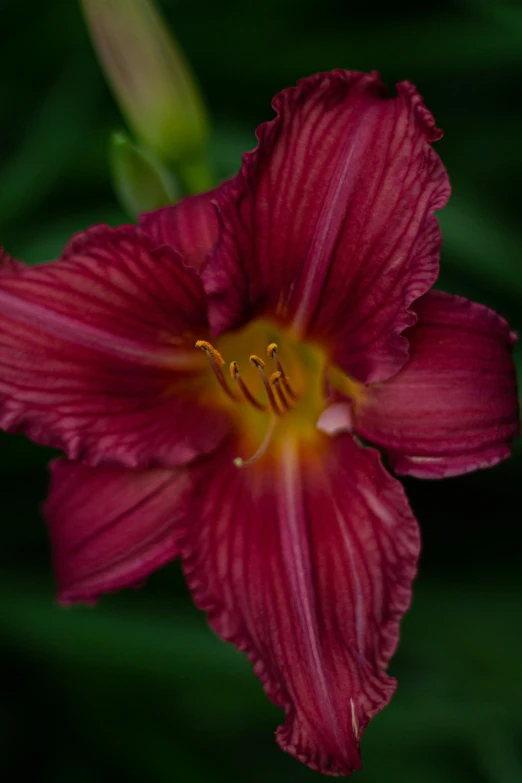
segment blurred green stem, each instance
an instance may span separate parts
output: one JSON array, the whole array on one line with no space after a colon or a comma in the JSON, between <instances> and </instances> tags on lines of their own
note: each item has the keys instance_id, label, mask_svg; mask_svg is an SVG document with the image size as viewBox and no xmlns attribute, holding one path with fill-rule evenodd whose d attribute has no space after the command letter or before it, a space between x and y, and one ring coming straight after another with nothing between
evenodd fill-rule
<instances>
[{"instance_id":1,"label":"blurred green stem","mask_svg":"<svg viewBox=\"0 0 522 783\"><path fill-rule=\"evenodd\" d=\"M185 162L176 167L176 172L183 190L186 195L196 194L211 189L217 184L214 176L206 162L198 160L191 162Z\"/></svg>"}]
</instances>

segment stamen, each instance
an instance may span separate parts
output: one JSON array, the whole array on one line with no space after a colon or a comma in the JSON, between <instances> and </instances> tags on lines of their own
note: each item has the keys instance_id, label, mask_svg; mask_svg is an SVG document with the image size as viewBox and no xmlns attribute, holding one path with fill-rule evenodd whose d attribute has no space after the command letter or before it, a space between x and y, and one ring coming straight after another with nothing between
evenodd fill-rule
<instances>
[{"instance_id":1,"label":"stamen","mask_svg":"<svg viewBox=\"0 0 522 783\"><path fill-rule=\"evenodd\" d=\"M252 355L248 358L254 366L256 366L260 373L267 395L271 407L273 411L277 416L281 416L282 413L277 404L269 381L264 372L264 363L257 355Z\"/></svg>"},{"instance_id":2,"label":"stamen","mask_svg":"<svg viewBox=\"0 0 522 783\"><path fill-rule=\"evenodd\" d=\"M281 374L281 379L285 387L286 391L292 400L297 400L297 395L293 391L290 385L289 380L284 371L281 364L277 354L278 347L276 343L271 343L267 349L267 355L275 360L276 365L277 369Z\"/></svg>"},{"instance_id":3,"label":"stamen","mask_svg":"<svg viewBox=\"0 0 522 783\"><path fill-rule=\"evenodd\" d=\"M270 384L274 387L279 400L284 409L290 410L290 406L286 398L283 390L280 385L280 382L283 376L281 372L277 371L270 376Z\"/></svg>"},{"instance_id":4,"label":"stamen","mask_svg":"<svg viewBox=\"0 0 522 783\"><path fill-rule=\"evenodd\" d=\"M219 366L225 366L225 361L217 349L214 348L209 342L202 340L198 340L195 345L195 347L199 348L211 355Z\"/></svg>"},{"instance_id":5,"label":"stamen","mask_svg":"<svg viewBox=\"0 0 522 783\"><path fill-rule=\"evenodd\" d=\"M249 358L251 362L255 363L258 367L264 368L265 367L265 363L264 362L261 358L256 355L251 355Z\"/></svg>"},{"instance_id":6,"label":"stamen","mask_svg":"<svg viewBox=\"0 0 522 783\"><path fill-rule=\"evenodd\" d=\"M240 375L237 361L232 361L230 365L230 374L232 379L237 381L242 392L247 401L260 411L264 412L268 412L268 407L258 402L249 390Z\"/></svg>"},{"instance_id":7,"label":"stamen","mask_svg":"<svg viewBox=\"0 0 522 783\"><path fill-rule=\"evenodd\" d=\"M274 415L280 417L292 408L292 401L297 401L297 395L293 392L288 379L282 367L277 354L278 347L276 343L271 343L267 349L267 355L275 361L277 368L277 372L273 373L269 380L265 373L265 362L258 356L253 354L249 357L250 361L259 371L267 396L269 405L259 402L250 391L240 375L238 363L234 361L230 363L229 367L231 379L237 382L242 396L231 390L226 382L222 369L225 362L219 351L210 342L203 340L198 340L194 345L204 352L223 391L235 402L245 400L258 410L262 412L267 412L271 409Z\"/></svg>"},{"instance_id":8,"label":"stamen","mask_svg":"<svg viewBox=\"0 0 522 783\"><path fill-rule=\"evenodd\" d=\"M220 385L224 391L232 400L236 401L239 399L229 388L226 382L221 368L225 363L220 353L209 343L199 339L194 346L204 351L209 362Z\"/></svg>"},{"instance_id":9,"label":"stamen","mask_svg":"<svg viewBox=\"0 0 522 783\"><path fill-rule=\"evenodd\" d=\"M276 422L276 418L272 417L266 434L261 444L254 454L248 460L244 460L240 457L236 457L234 460L234 464L237 468L241 468L253 464L266 453L273 434Z\"/></svg>"}]
</instances>

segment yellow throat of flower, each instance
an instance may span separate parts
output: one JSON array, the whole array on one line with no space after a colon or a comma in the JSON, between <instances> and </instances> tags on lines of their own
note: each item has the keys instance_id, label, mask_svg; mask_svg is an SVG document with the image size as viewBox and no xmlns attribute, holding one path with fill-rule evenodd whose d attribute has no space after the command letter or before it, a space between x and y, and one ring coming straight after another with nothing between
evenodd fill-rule
<instances>
[{"instance_id":1,"label":"yellow throat of flower","mask_svg":"<svg viewBox=\"0 0 522 783\"><path fill-rule=\"evenodd\" d=\"M291 332L268 320L258 319L236 332L226 334L217 340L215 346L204 340L198 340L195 346L204 352L215 376L215 383L212 388L211 404L226 408L232 418L238 439L239 454L235 461L237 468L253 464L266 454L278 457L282 445L290 437L312 451L319 449L324 437L316 427L317 421L326 404L326 373L328 365L327 352L318 344L303 341ZM349 383L355 383L345 376Z\"/></svg>"}]
</instances>

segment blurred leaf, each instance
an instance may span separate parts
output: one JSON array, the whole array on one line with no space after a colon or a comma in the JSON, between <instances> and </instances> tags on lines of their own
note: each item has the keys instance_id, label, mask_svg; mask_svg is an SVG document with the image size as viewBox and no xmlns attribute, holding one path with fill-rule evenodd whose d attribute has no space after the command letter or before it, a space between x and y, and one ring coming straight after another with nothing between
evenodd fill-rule
<instances>
[{"instance_id":1,"label":"blurred leaf","mask_svg":"<svg viewBox=\"0 0 522 783\"><path fill-rule=\"evenodd\" d=\"M473 11L481 14L487 19L499 23L511 26L515 25L520 30L522 30L522 10L519 0L461 0L463 5Z\"/></svg>"},{"instance_id":2,"label":"blurred leaf","mask_svg":"<svg viewBox=\"0 0 522 783\"><path fill-rule=\"evenodd\" d=\"M489 208L470 193L459 187L454 193L447 206L438 215L442 231L444 246L452 255L464 272L475 277L483 287L501 290L509 296L519 299L522 293L521 235L519 229L499 217L493 208Z\"/></svg>"},{"instance_id":3,"label":"blurred leaf","mask_svg":"<svg viewBox=\"0 0 522 783\"><path fill-rule=\"evenodd\" d=\"M0 583L0 609L3 619L3 628L15 638L23 638L26 643L43 654L65 659L75 659L95 668L100 664L118 668L123 660L128 660L128 665L137 670L147 670L150 676L162 678L167 670L176 675L176 667L171 666L174 658L184 672L210 669L221 677L239 678L246 665L234 648L223 643L216 644L199 615L195 614L189 618L159 613L152 608L141 618L134 613L120 609L81 607L63 609L55 604L52 595L40 586L30 591L27 584L2 579ZM213 646L212 660L208 658L204 641Z\"/></svg>"},{"instance_id":4,"label":"blurred leaf","mask_svg":"<svg viewBox=\"0 0 522 783\"><path fill-rule=\"evenodd\" d=\"M216 127L210 143L209 154L214 167L223 180L236 174L240 167L243 153L252 150L257 144L257 140L254 134L254 128L249 128L243 124L234 122L226 118L216 119Z\"/></svg>"},{"instance_id":5,"label":"blurred leaf","mask_svg":"<svg viewBox=\"0 0 522 783\"><path fill-rule=\"evenodd\" d=\"M110 148L110 156L113 184L123 207L134 220L142 212L151 211L175 202L179 197L179 192L173 179L152 154L139 148L123 133L112 134Z\"/></svg>"},{"instance_id":6,"label":"blurred leaf","mask_svg":"<svg viewBox=\"0 0 522 783\"><path fill-rule=\"evenodd\" d=\"M205 164L209 131L206 108L194 76L180 48L164 20L154 0L81 0L81 4L93 42L110 85L130 126L142 144L159 158L173 164L188 193L207 189L212 186L212 177Z\"/></svg>"},{"instance_id":7,"label":"blurred leaf","mask_svg":"<svg viewBox=\"0 0 522 783\"><path fill-rule=\"evenodd\" d=\"M392 20L373 16L362 25L355 13L350 14L350 6L344 7L344 18L326 26L314 3L307 15L300 14L299 35L291 34L292 27L282 4L271 14L257 15L255 36L244 32L251 29L252 17L248 4L209 7L204 27L196 17L191 18L192 27L187 29L187 35L198 42L202 71L213 67L217 54L215 30L219 23L219 52L233 51L233 58L222 58L220 77L230 74L232 84L237 78L233 73L237 63L241 63L241 77L257 84L260 73L283 87L308 74L335 67L368 71L377 67L383 70L391 69L403 78L431 78L436 70L437 78L471 75L493 68L512 67L522 62L519 26L495 23L480 16L442 10L439 5L423 8L421 14L394 14ZM266 47L270 43L270 56L266 57ZM286 7L291 10L291 2Z\"/></svg>"},{"instance_id":8,"label":"blurred leaf","mask_svg":"<svg viewBox=\"0 0 522 783\"><path fill-rule=\"evenodd\" d=\"M517 738L503 732L494 726L488 727L487 741L477 741L475 749L478 759L478 766L483 771L484 777L491 783L520 783L522 779L522 760L518 745Z\"/></svg>"},{"instance_id":9,"label":"blurred leaf","mask_svg":"<svg viewBox=\"0 0 522 783\"><path fill-rule=\"evenodd\" d=\"M92 212L67 214L66 212L42 223L36 220L31 221L32 230L30 235L21 235L17 241L10 244L10 250L13 255L31 264L47 262L57 259L73 235L99 223L107 223L111 225L118 225L126 222L126 216L115 204L96 208Z\"/></svg>"},{"instance_id":10,"label":"blurred leaf","mask_svg":"<svg viewBox=\"0 0 522 783\"><path fill-rule=\"evenodd\" d=\"M91 130L98 121L96 100L99 96L95 84L80 62L70 64L65 70L61 78L43 97L39 111L32 118L31 124L15 155L0 167L0 226L15 220L21 222L30 211L39 205L69 168L74 168L76 158L81 156L88 144Z\"/></svg>"},{"instance_id":11,"label":"blurred leaf","mask_svg":"<svg viewBox=\"0 0 522 783\"><path fill-rule=\"evenodd\" d=\"M364 743L409 744L427 743L434 734L442 741L458 740L468 744L481 736L484 725L493 725L505 736L522 727L519 705L522 701L522 682L519 676L519 663L522 657L521 589L466 584L465 591L458 585L431 584L417 590L414 605L405 622L402 646L393 668L399 669L400 688L390 708L371 726ZM86 670L124 673L130 684L137 677L147 690L160 685L165 699L174 698L192 713L192 705L205 693L206 721L225 720L227 705L233 710L226 719L240 719L240 705L261 694L247 661L230 646L216 640L205 626L202 616L173 609L168 615L151 606L143 613L129 613L128 602L115 601L114 608L60 610L53 606L47 592L4 578L1 584L0 603L5 639L11 644L21 645L39 658L77 665Z\"/></svg>"}]
</instances>

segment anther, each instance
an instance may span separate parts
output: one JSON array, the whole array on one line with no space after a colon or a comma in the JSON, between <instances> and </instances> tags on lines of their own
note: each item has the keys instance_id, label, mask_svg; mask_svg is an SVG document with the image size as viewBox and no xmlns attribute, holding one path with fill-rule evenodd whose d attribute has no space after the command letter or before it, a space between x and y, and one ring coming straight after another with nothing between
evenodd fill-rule
<instances>
[{"instance_id":1,"label":"anther","mask_svg":"<svg viewBox=\"0 0 522 783\"><path fill-rule=\"evenodd\" d=\"M237 382L243 398L259 411L266 412L270 409L278 418L291 408L291 402L298 398L290 386L289 380L282 367L277 354L278 347L276 343L271 343L267 348L267 355L275 361L278 370L268 379L265 373L265 362L259 356L252 354L249 359L259 372L267 395L269 405L260 403L250 391L241 377L237 361L231 362L229 366L230 376L232 380ZM204 352L220 385L225 393L234 401L240 401L241 397L230 389L223 374L222 368L225 362L219 351L210 342L203 340L198 340L194 345Z\"/></svg>"},{"instance_id":2,"label":"anther","mask_svg":"<svg viewBox=\"0 0 522 783\"><path fill-rule=\"evenodd\" d=\"M277 354L278 348L276 343L271 343L267 348L267 355L275 361L277 369L281 374L281 379L287 393L292 400L297 400L297 395L293 391L290 384L289 380L284 371L281 364Z\"/></svg>"},{"instance_id":3,"label":"anther","mask_svg":"<svg viewBox=\"0 0 522 783\"><path fill-rule=\"evenodd\" d=\"M273 411L277 416L281 416L282 413L276 401L269 381L264 371L264 363L257 355L252 355L249 357L251 362L259 371L264 385L270 405Z\"/></svg>"},{"instance_id":4,"label":"anther","mask_svg":"<svg viewBox=\"0 0 522 783\"><path fill-rule=\"evenodd\" d=\"M195 345L195 347L199 348L211 355L219 366L224 366L225 361L217 349L214 348L209 342L202 340L198 340Z\"/></svg>"},{"instance_id":5,"label":"anther","mask_svg":"<svg viewBox=\"0 0 522 783\"><path fill-rule=\"evenodd\" d=\"M258 402L247 387L240 375L237 361L232 361L230 365L230 374L232 379L237 381L240 388L246 400L256 408L263 412L267 412L268 407Z\"/></svg>"},{"instance_id":6,"label":"anther","mask_svg":"<svg viewBox=\"0 0 522 783\"><path fill-rule=\"evenodd\" d=\"M280 371L276 371L270 378L270 384L274 387L280 403L284 409L289 410L290 406L282 388L279 382L283 379L283 375Z\"/></svg>"},{"instance_id":7,"label":"anther","mask_svg":"<svg viewBox=\"0 0 522 783\"><path fill-rule=\"evenodd\" d=\"M200 348L205 354L220 385L224 391L232 400L237 401L238 397L230 390L226 382L221 368L225 363L225 362L221 355L208 341L198 340L195 345L195 347Z\"/></svg>"}]
</instances>

